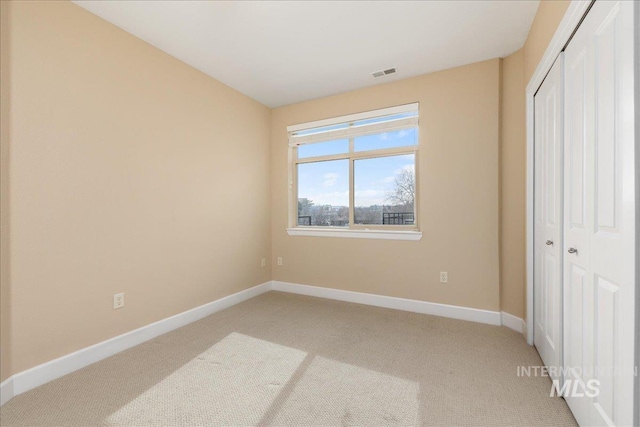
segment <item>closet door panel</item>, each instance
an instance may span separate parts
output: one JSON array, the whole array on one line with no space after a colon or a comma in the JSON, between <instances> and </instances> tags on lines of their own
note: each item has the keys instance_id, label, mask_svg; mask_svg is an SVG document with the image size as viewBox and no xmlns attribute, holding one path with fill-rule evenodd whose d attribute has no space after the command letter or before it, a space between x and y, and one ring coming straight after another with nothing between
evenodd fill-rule
<instances>
[{"instance_id":1,"label":"closet door panel","mask_svg":"<svg viewBox=\"0 0 640 427\"><path fill-rule=\"evenodd\" d=\"M596 276L595 283L595 314L594 318L595 346L595 367L594 378L598 381L599 393L594 399L594 405L600 418L609 425L614 424L614 391L616 387L616 376L610 374L607 369L615 365L617 347L615 342L616 332L616 313L619 305L618 298L619 286L601 277ZM606 371L600 372L601 368Z\"/></svg>"},{"instance_id":2,"label":"closet door panel","mask_svg":"<svg viewBox=\"0 0 640 427\"><path fill-rule=\"evenodd\" d=\"M562 196L563 190L562 183L563 95L563 55L559 56L535 97L535 177L534 194L535 199L534 218L534 343L545 365L551 367L562 367L562 279L561 275L562 261ZM560 380L559 369L555 369L549 372L553 379Z\"/></svg>"},{"instance_id":3,"label":"closet door panel","mask_svg":"<svg viewBox=\"0 0 640 427\"><path fill-rule=\"evenodd\" d=\"M585 45L579 43L569 47L565 53L565 147L565 157L564 170L565 175L564 256L564 346L565 378L571 388L575 383L586 384L590 379L590 368L593 364L590 337L586 320L593 311L593 285L589 271L589 254L588 245L590 232L589 217L590 213L592 186L588 178L592 172L590 165L590 151L593 139L589 132L589 100L593 98L593 93L588 85L590 53ZM577 399L569 395L564 397L580 425L588 424L589 405L585 399ZM587 36L577 34L575 41L584 42ZM568 248L578 249L573 253L566 253Z\"/></svg>"},{"instance_id":4,"label":"closet door panel","mask_svg":"<svg viewBox=\"0 0 640 427\"><path fill-rule=\"evenodd\" d=\"M594 63L593 84L595 93L594 126L594 176L595 186L593 212L593 234L591 238L591 266L595 288L595 310L592 318L594 342L594 378L598 381L599 393L593 398L592 422L605 425L616 425L614 391L619 377L613 373L616 363L616 353L618 349L616 345L618 300L620 287L617 283L622 279L610 254L617 254L619 250L619 229L620 197L618 172L620 168L615 125L617 112L615 106L617 51L615 43L615 32L618 21L618 11L616 7L597 29L592 40ZM612 261L614 266L606 265Z\"/></svg>"},{"instance_id":5,"label":"closet door panel","mask_svg":"<svg viewBox=\"0 0 640 427\"><path fill-rule=\"evenodd\" d=\"M591 240L591 271L595 285L595 312L592 319L594 341L595 377L599 383L599 393L593 400L591 419L592 424L611 425L631 425L633 408L633 355L634 271L634 231L635 225L633 197L627 199L625 208L624 191L634 190L633 165L625 164L625 156L634 157L633 131L625 132L624 125L627 115L634 110L626 109L625 98L633 88L624 86L634 79L625 77L625 73L633 69L632 54L626 42L632 42L631 21L633 3L629 2L611 2L593 9L593 27L590 47L593 52L594 122L594 186L593 226Z\"/></svg>"},{"instance_id":6,"label":"closet door panel","mask_svg":"<svg viewBox=\"0 0 640 427\"><path fill-rule=\"evenodd\" d=\"M595 66L596 70L594 74L596 97L596 119L597 123L595 147L595 178L596 182L595 195L595 208L594 212L596 229L597 231L618 233L617 227L620 210L620 180L619 176L620 167L618 159L619 153L615 131L616 110L615 101L617 51L615 43L615 32L617 21L617 12L601 27L595 37Z\"/></svg>"},{"instance_id":7,"label":"closet door panel","mask_svg":"<svg viewBox=\"0 0 640 427\"><path fill-rule=\"evenodd\" d=\"M589 142L586 132L591 113L587 108L587 100L593 96L586 84L587 74L587 48L576 51L567 51L565 60L567 64L565 84L565 103L566 107L565 118L565 201L565 241L574 243L584 246L589 238L588 226L590 213L587 208L588 198L589 198L587 177L588 167L587 157L589 152ZM568 259L584 267L588 262L588 253L578 253L577 256Z\"/></svg>"}]
</instances>

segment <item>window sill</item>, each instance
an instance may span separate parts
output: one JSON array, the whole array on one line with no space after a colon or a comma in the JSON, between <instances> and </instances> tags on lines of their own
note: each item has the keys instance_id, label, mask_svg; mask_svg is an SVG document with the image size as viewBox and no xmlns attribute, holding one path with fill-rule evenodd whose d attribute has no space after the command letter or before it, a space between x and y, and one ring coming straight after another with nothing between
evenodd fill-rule
<instances>
[{"instance_id":1,"label":"window sill","mask_svg":"<svg viewBox=\"0 0 640 427\"><path fill-rule=\"evenodd\" d=\"M293 236L331 237L346 238L376 239L391 240L419 241L422 237L422 232L418 231L396 230L343 230L334 228L330 229L291 228L287 228L288 235Z\"/></svg>"}]
</instances>

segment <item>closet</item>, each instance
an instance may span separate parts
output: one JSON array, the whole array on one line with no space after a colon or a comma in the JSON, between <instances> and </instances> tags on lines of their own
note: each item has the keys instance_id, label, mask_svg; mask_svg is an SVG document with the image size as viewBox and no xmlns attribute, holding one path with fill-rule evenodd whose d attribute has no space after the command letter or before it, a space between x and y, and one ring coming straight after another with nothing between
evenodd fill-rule
<instances>
[{"instance_id":1,"label":"closet","mask_svg":"<svg viewBox=\"0 0 640 427\"><path fill-rule=\"evenodd\" d=\"M634 412L638 399L635 389L635 333L636 189L634 109L634 1L598 1L594 3L563 52L558 57L534 98L534 343L545 365L554 368L551 377L566 387L563 394L579 425L634 426Z\"/></svg>"}]
</instances>

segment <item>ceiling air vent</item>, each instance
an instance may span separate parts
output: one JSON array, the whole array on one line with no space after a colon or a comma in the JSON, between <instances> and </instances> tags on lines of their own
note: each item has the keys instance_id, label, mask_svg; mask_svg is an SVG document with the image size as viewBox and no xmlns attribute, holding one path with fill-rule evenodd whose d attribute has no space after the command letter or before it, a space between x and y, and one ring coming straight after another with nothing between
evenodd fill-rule
<instances>
[{"instance_id":1,"label":"ceiling air vent","mask_svg":"<svg viewBox=\"0 0 640 427\"><path fill-rule=\"evenodd\" d=\"M396 73L396 68L394 67L395 68L391 68L374 72L370 74L375 78L377 78L389 75Z\"/></svg>"}]
</instances>

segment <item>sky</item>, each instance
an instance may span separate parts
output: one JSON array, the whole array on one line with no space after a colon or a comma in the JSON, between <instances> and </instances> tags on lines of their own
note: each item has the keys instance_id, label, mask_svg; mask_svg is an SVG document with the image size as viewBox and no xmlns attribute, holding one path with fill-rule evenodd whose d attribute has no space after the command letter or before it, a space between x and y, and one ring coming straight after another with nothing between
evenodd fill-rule
<instances>
[{"instance_id":1,"label":"sky","mask_svg":"<svg viewBox=\"0 0 640 427\"><path fill-rule=\"evenodd\" d=\"M298 197L310 199L317 205L349 206L349 161L345 159L322 162L300 164L298 171ZM414 154L357 160L354 166L355 206L365 206L391 204L386 198L388 191L393 189L395 185L395 177L405 169L414 170Z\"/></svg>"},{"instance_id":2,"label":"sky","mask_svg":"<svg viewBox=\"0 0 640 427\"><path fill-rule=\"evenodd\" d=\"M396 175L407 169L413 170L415 166L415 154L409 154L356 160L354 166L355 207L390 204L387 198L388 192L394 188ZM349 159L298 164L298 198L307 198L317 205L349 206ZM413 146L417 143L416 128L360 136L354 139L354 151L356 152L398 147ZM349 153L349 139L341 139L333 141L302 145L298 147L298 158Z\"/></svg>"}]
</instances>

